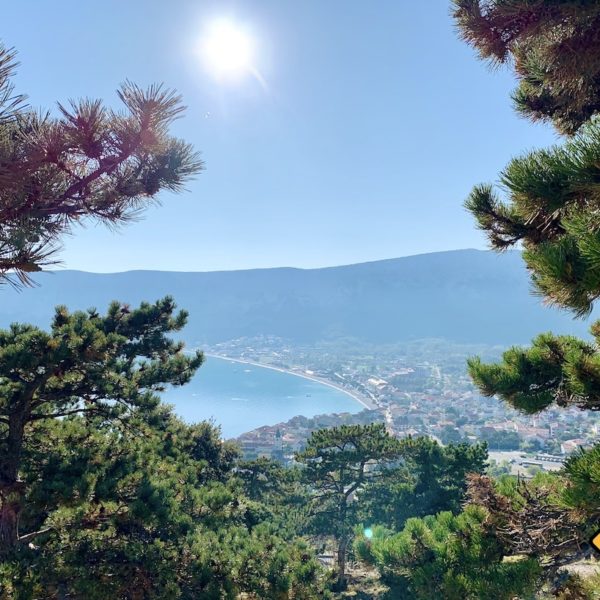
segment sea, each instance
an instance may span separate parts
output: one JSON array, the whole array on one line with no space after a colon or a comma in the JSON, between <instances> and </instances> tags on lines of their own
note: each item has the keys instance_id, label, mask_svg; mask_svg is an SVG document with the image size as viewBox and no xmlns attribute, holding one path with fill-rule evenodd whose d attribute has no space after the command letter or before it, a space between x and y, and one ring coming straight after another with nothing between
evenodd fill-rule
<instances>
[{"instance_id":1,"label":"sea","mask_svg":"<svg viewBox=\"0 0 600 600\"><path fill-rule=\"evenodd\" d=\"M221 427L223 438L232 438L263 425L274 425L288 420L297 415L311 417L319 414L344 412L359 413L364 407L349 395L332 387L288 373L211 356L207 356L204 364L197 372L192 381L185 386L168 390L163 396L164 401L173 405L176 413L188 423L210 420Z\"/></svg>"}]
</instances>

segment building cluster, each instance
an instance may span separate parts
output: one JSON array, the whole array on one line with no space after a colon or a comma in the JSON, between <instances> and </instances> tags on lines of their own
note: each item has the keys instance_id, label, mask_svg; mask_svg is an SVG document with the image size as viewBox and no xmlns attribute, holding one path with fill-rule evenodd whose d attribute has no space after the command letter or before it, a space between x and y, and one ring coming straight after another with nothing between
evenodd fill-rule
<instances>
[{"instance_id":1,"label":"building cluster","mask_svg":"<svg viewBox=\"0 0 600 600\"><path fill-rule=\"evenodd\" d=\"M363 400L371 408L354 414L322 415L311 418L298 416L284 423L268 425L243 434L238 440L246 457L271 456L285 461L291 460L295 451L301 449L312 431L320 428L377 421L385 422L389 432L397 437L427 435L442 443L486 441L491 452L519 453L532 459L541 454L555 458L545 462L559 461L567 455L598 440L600 420L595 414L574 409L550 409L534 416L521 414L495 399L483 398L474 388L466 372L465 365L467 356L478 354L492 360L499 355L501 349L461 346L438 340L426 340L371 350L349 344L346 348L329 344L307 348L295 346L274 337L235 340L211 347L208 351L221 355L284 369L331 383Z\"/></svg>"}]
</instances>

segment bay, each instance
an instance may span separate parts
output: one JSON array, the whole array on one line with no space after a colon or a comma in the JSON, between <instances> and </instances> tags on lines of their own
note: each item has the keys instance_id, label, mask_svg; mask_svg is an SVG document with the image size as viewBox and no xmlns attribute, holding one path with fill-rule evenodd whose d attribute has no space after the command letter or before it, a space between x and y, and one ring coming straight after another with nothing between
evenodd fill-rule
<instances>
[{"instance_id":1,"label":"bay","mask_svg":"<svg viewBox=\"0 0 600 600\"><path fill-rule=\"evenodd\" d=\"M343 392L318 382L291 374L262 367L209 356L189 384L185 386L168 390L163 396L164 401L173 405L176 413L187 422L193 423L203 420L213 420L215 424L220 426L224 438L234 437L263 425L273 425L299 415L310 417L320 414L346 412L355 413L364 409L357 401Z\"/></svg>"}]
</instances>

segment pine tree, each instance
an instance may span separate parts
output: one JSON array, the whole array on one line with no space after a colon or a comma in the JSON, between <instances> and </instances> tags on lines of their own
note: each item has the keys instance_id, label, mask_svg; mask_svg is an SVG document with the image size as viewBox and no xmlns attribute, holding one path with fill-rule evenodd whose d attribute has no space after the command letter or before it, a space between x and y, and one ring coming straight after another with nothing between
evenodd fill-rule
<instances>
[{"instance_id":1,"label":"pine tree","mask_svg":"<svg viewBox=\"0 0 600 600\"><path fill-rule=\"evenodd\" d=\"M374 479L381 473L376 467L398 458L400 450L399 443L386 432L384 424L377 423L368 425L344 425L336 428L316 430L308 440L305 450L296 455L296 460L304 466L303 475L305 480L314 490L314 496L312 500L312 513L315 529L318 533L335 537L338 543L337 561L338 573L338 588L344 588L346 581L345 569L347 549L354 521L353 517L356 511L356 501L355 496L368 481Z\"/></svg>"},{"instance_id":2,"label":"pine tree","mask_svg":"<svg viewBox=\"0 0 600 600\"><path fill-rule=\"evenodd\" d=\"M469 477L468 488L468 505L482 507L487 511L486 524L492 528L505 553L510 556L527 556L538 559L547 579L553 579L559 567L577 561L590 555L588 540L597 527L598 508L583 510L582 506L568 500L574 480L568 466L564 472L554 473L539 472L530 480L522 480L512 476L505 476L496 481L484 476L474 474ZM594 501L591 497L588 508ZM592 487L586 486L591 493ZM589 457L593 460L598 457Z\"/></svg>"},{"instance_id":3,"label":"pine tree","mask_svg":"<svg viewBox=\"0 0 600 600\"><path fill-rule=\"evenodd\" d=\"M436 515L409 519L401 532L393 534L381 528L374 528L372 541L359 536L355 543L356 554L363 560L376 566L392 590L389 596L398 599L428 600L434 598L449 600L508 600L533 597L541 570L536 560L522 557L510 562L503 560L504 556L502 544L488 523L486 510L479 506L469 506L456 517L449 512L442 512Z\"/></svg>"},{"instance_id":4,"label":"pine tree","mask_svg":"<svg viewBox=\"0 0 600 600\"><path fill-rule=\"evenodd\" d=\"M487 447L485 443L472 445L464 444L452 444L442 447L435 441L425 437L400 439L400 466L395 465L382 471L381 476L367 484L361 493L359 512L360 521L368 524L375 524L396 530L401 530L409 517L422 517L444 511L450 511L458 515L464 502L467 485L467 474L484 472L487 459Z\"/></svg>"},{"instance_id":5,"label":"pine tree","mask_svg":"<svg viewBox=\"0 0 600 600\"><path fill-rule=\"evenodd\" d=\"M22 529L39 533L0 562L0 599L5 600L61 600L68 597L80 600L133 599L163 600L169 598L216 600L234 600L245 596L267 600L321 600L327 597L325 576L311 548L288 530L283 521L276 521L267 507L246 497L240 490L236 474L238 450L232 443L222 441L220 430L206 422L187 426L161 404L156 409L133 413L127 420L108 421L101 416L87 414L35 421L29 429L20 469L27 496L21 517Z\"/></svg>"},{"instance_id":6,"label":"pine tree","mask_svg":"<svg viewBox=\"0 0 600 600\"><path fill-rule=\"evenodd\" d=\"M534 120L551 121L561 133L572 134L584 123L600 111L600 6L593 0L530 0L524 1L490 0L453 0L455 17L461 36L477 49L480 56L494 64L510 64L514 69L520 83L513 96L516 108L522 114Z\"/></svg>"},{"instance_id":7,"label":"pine tree","mask_svg":"<svg viewBox=\"0 0 600 600\"><path fill-rule=\"evenodd\" d=\"M92 220L113 226L125 223L138 215L145 206L155 201L159 190L180 190L185 182L202 168L202 163L190 145L168 134L169 125L184 112L179 95L156 84L144 91L129 81L120 87L118 95L127 112L123 113L108 109L98 100L73 101L69 106L58 105L59 116L34 111L25 106L23 96L15 94L11 81L16 65L14 52L0 45L0 282L29 283L30 274L51 263L61 237L70 231L74 224Z\"/></svg>"},{"instance_id":8,"label":"pine tree","mask_svg":"<svg viewBox=\"0 0 600 600\"><path fill-rule=\"evenodd\" d=\"M532 414L543 410L554 403L563 407L573 406L585 410L600 410L600 353L597 348L600 341L600 322L595 322L591 329L594 339L593 343L581 340L571 336L556 336L550 333L543 334L534 339L531 348L514 347L504 352L502 362L498 364L485 364L477 357L468 360L469 373L482 394L488 396L498 395L510 405L526 413Z\"/></svg>"},{"instance_id":9,"label":"pine tree","mask_svg":"<svg viewBox=\"0 0 600 600\"><path fill-rule=\"evenodd\" d=\"M551 303L572 310L578 317L588 314L594 301L600 294L600 219L596 209L600 194L600 121L587 124L578 135L564 146L533 152L512 161L500 176L501 183L509 196L504 203L491 185L480 185L475 187L466 202L466 207L475 217L478 225L487 235L493 249L501 251L520 242L523 247L523 255L537 292Z\"/></svg>"},{"instance_id":10,"label":"pine tree","mask_svg":"<svg viewBox=\"0 0 600 600\"><path fill-rule=\"evenodd\" d=\"M526 2L455 0L455 17L462 36L477 48L483 58L514 65L521 84L515 96L518 110L533 118L550 119L561 133L576 134L562 146L532 152L511 161L499 179L508 196L505 200L488 184L475 186L465 205L498 252L519 243L536 292L549 303L572 311L578 317L588 315L600 293L600 221L597 208L600 197L600 116L595 116L600 110L600 6L595 2L537 0ZM476 358L469 361L469 372L482 393L489 396L498 395L516 408L532 413L556 403L561 406L573 405L583 409L600 409L600 356L598 344L599 323L591 328L597 343L590 343L567 336L540 335L529 349L513 348L506 352L500 365L486 365Z\"/></svg>"},{"instance_id":11,"label":"pine tree","mask_svg":"<svg viewBox=\"0 0 600 600\"><path fill-rule=\"evenodd\" d=\"M167 384L184 385L203 362L203 353L183 354L183 343L172 340L169 334L179 331L186 323L187 313L177 311L172 299L168 297L154 304L143 303L137 310L115 303L111 304L106 315L102 316L95 310L70 313L63 307L58 307L49 333L30 325L14 324L7 330L0 331L0 555L5 555L17 546L33 537L35 532L20 533L19 517L24 508L25 486L20 476L22 460L31 428L36 422L60 419L77 413L97 418L102 422L126 422L133 415L156 408L160 399L157 395Z\"/></svg>"}]
</instances>

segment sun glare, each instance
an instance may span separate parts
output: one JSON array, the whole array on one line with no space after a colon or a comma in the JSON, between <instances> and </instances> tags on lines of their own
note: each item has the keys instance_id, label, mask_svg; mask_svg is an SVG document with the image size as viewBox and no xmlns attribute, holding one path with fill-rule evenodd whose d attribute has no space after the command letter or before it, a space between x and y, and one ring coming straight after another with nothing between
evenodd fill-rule
<instances>
[{"instance_id":1,"label":"sun glare","mask_svg":"<svg viewBox=\"0 0 600 600\"><path fill-rule=\"evenodd\" d=\"M201 54L207 68L217 77L240 77L251 73L253 68L254 48L254 40L243 28L231 21L223 19L213 22L207 29L201 43Z\"/></svg>"}]
</instances>

